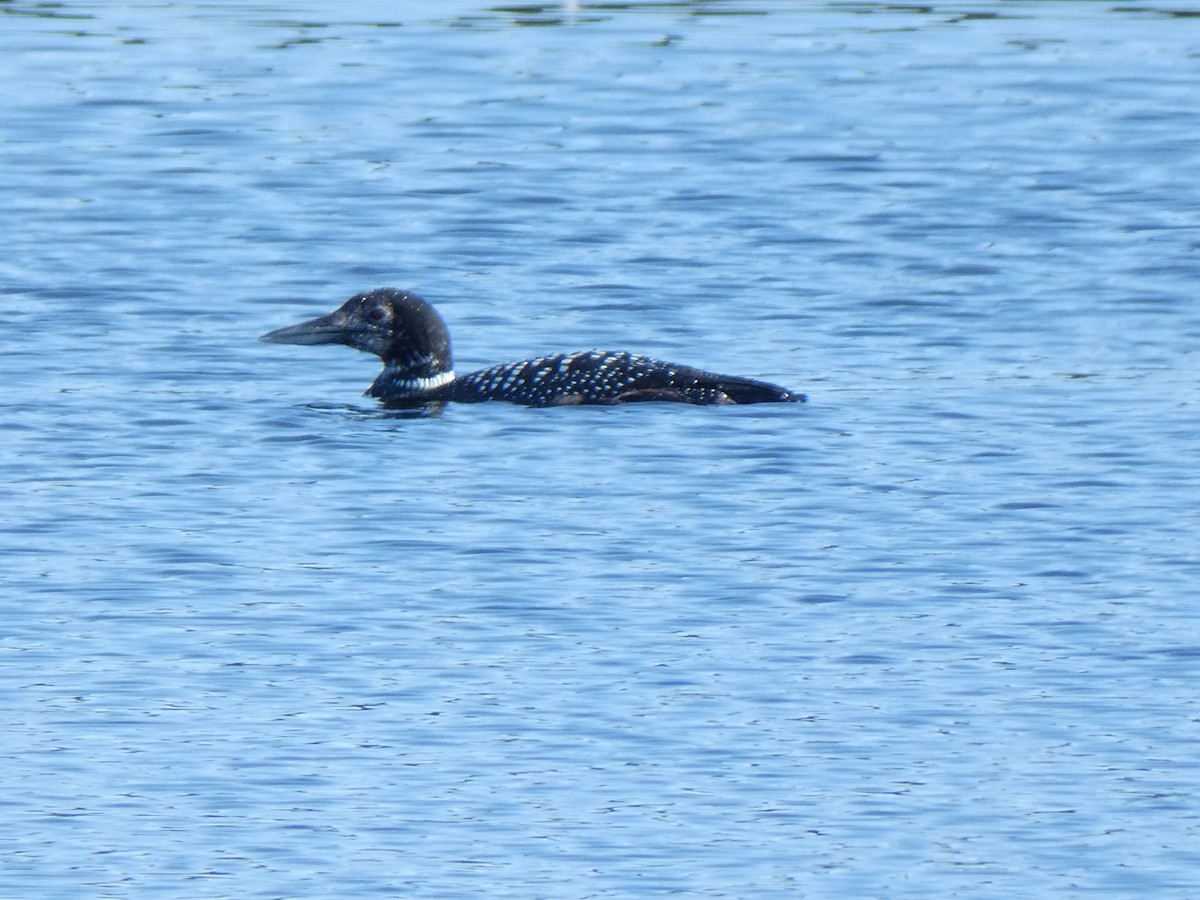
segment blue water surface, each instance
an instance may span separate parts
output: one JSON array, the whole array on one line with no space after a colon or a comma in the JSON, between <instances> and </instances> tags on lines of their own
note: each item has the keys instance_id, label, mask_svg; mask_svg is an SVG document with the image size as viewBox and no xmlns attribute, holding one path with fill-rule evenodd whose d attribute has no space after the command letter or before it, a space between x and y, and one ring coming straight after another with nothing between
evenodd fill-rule
<instances>
[{"instance_id":1,"label":"blue water surface","mask_svg":"<svg viewBox=\"0 0 1200 900\"><path fill-rule=\"evenodd\" d=\"M1200 478L1197 474L1200 235L1200 16L1180 6L1080 2L794 3L771 0L572 4L30 2L0 2L0 223L0 511L0 896L7 897L1112 897L1200 895ZM461 371L547 352L620 348L780 383L810 394L808 405L527 409L503 404L452 407L435 419L396 418L361 396L378 362L344 348L261 345L258 334L332 309L350 294L386 284L419 291L448 319Z\"/></svg>"}]
</instances>

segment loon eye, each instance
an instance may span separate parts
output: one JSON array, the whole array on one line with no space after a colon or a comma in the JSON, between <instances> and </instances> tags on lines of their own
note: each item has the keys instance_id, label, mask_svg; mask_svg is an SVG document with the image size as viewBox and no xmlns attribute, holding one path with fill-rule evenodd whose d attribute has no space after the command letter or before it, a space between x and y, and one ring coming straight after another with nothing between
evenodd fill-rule
<instances>
[{"instance_id":1,"label":"loon eye","mask_svg":"<svg viewBox=\"0 0 1200 900\"><path fill-rule=\"evenodd\" d=\"M379 322L386 318L386 311L380 307L375 307L368 312L367 317L371 322Z\"/></svg>"}]
</instances>

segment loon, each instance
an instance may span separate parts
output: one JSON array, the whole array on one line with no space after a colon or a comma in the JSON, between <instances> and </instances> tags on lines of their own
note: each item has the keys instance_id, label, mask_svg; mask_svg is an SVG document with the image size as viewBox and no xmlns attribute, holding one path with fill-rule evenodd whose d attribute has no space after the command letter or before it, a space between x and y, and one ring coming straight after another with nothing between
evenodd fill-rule
<instances>
[{"instance_id":1,"label":"loon","mask_svg":"<svg viewBox=\"0 0 1200 900\"><path fill-rule=\"evenodd\" d=\"M769 402L805 402L806 396L769 383L736 376L727 376L624 352L588 351L547 356L499 365L458 377L453 370L449 332L442 318L431 305L411 292L382 288L353 296L333 313L262 335L261 341L301 345L342 344L379 356L385 368L365 394L379 399L385 407L396 409L439 407L447 401L469 403L498 400L536 407L567 405L605 405L641 401L668 401L695 404L743 404Z\"/></svg>"}]
</instances>

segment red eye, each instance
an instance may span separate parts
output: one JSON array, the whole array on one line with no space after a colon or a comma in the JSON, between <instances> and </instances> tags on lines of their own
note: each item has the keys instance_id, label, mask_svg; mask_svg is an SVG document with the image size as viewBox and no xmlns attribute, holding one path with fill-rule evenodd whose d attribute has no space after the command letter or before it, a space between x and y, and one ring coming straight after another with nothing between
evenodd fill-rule
<instances>
[{"instance_id":1,"label":"red eye","mask_svg":"<svg viewBox=\"0 0 1200 900\"><path fill-rule=\"evenodd\" d=\"M380 322L386 317L386 313L381 307L374 307L367 315L368 319L373 322Z\"/></svg>"}]
</instances>

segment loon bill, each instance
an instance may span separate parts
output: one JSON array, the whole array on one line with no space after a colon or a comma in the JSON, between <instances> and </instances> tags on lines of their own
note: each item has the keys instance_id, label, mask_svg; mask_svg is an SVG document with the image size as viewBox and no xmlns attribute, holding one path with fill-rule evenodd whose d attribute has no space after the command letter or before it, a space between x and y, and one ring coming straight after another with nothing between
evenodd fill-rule
<instances>
[{"instance_id":1,"label":"loon bill","mask_svg":"<svg viewBox=\"0 0 1200 900\"><path fill-rule=\"evenodd\" d=\"M385 368L366 393L390 408L414 408L451 401L468 403L499 400L535 407L588 404L599 405L646 401L665 401L698 404L742 404L772 402L805 402L806 396L769 383L736 376L728 376L623 352L589 351L547 356L499 365L461 376L454 374L449 332L442 318L432 306L412 293L383 287L351 298L333 313L262 335L260 341L291 344L343 344L379 356Z\"/></svg>"}]
</instances>

